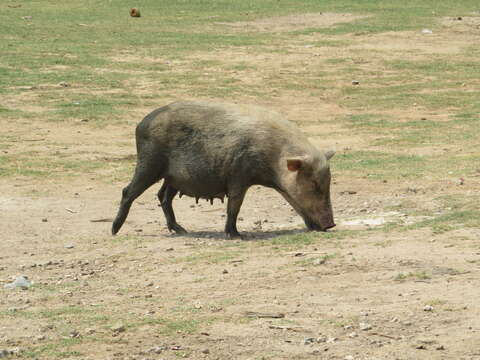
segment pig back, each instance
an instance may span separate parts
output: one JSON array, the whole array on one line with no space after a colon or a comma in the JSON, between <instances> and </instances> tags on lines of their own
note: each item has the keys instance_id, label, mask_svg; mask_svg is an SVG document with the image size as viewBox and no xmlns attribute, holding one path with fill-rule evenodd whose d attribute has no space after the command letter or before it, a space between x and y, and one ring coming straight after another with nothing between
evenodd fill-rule
<instances>
[{"instance_id":1,"label":"pig back","mask_svg":"<svg viewBox=\"0 0 480 360\"><path fill-rule=\"evenodd\" d=\"M137 129L137 137L148 138L155 143L159 152L168 159L168 173L166 178L180 190L191 196L209 197L225 191L233 180L246 186L256 184L275 187L278 159L282 154L289 153L308 152L309 145L308 141L296 126L282 118L278 113L261 107L231 104L224 104L205 102L177 102L156 110L147 116Z\"/></svg>"}]
</instances>

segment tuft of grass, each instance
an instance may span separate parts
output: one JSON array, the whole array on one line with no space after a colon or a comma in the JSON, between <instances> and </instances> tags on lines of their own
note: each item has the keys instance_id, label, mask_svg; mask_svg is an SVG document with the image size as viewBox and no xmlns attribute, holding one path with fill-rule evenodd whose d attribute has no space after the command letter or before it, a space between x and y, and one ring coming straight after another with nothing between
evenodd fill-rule
<instances>
[{"instance_id":1,"label":"tuft of grass","mask_svg":"<svg viewBox=\"0 0 480 360\"><path fill-rule=\"evenodd\" d=\"M419 271L417 272L399 273L395 276L393 280L401 282L404 281L411 279L418 280L427 280L431 279L431 274L429 274L425 271Z\"/></svg>"},{"instance_id":2,"label":"tuft of grass","mask_svg":"<svg viewBox=\"0 0 480 360\"><path fill-rule=\"evenodd\" d=\"M352 174L367 176L373 178L387 179L390 178L416 178L424 174L426 161L423 156L415 155L396 154L377 151L350 151L339 155L331 165L334 170Z\"/></svg>"},{"instance_id":3,"label":"tuft of grass","mask_svg":"<svg viewBox=\"0 0 480 360\"><path fill-rule=\"evenodd\" d=\"M326 254L319 257L314 257L297 261L294 264L297 266L307 267L316 266L322 265L334 258L338 257L338 253L333 253L331 254Z\"/></svg>"}]
</instances>

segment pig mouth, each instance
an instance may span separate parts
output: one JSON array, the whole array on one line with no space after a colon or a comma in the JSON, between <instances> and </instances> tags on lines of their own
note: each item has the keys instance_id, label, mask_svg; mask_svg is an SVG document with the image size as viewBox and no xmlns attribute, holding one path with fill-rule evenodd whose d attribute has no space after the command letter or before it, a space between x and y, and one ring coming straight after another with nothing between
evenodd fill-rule
<instances>
[{"instance_id":1,"label":"pig mouth","mask_svg":"<svg viewBox=\"0 0 480 360\"><path fill-rule=\"evenodd\" d=\"M307 227L310 231L322 231L326 232L327 230L336 226L337 225L333 223L327 226L322 226L317 223L306 217L302 216Z\"/></svg>"},{"instance_id":2,"label":"pig mouth","mask_svg":"<svg viewBox=\"0 0 480 360\"><path fill-rule=\"evenodd\" d=\"M321 231L326 232L327 230L336 226L336 224L332 222L326 226L323 226L318 222L314 220L304 212L302 208L285 192L281 192L282 195L289 203L302 218L304 221L309 231Z\"/></svg>"}]
</instances>

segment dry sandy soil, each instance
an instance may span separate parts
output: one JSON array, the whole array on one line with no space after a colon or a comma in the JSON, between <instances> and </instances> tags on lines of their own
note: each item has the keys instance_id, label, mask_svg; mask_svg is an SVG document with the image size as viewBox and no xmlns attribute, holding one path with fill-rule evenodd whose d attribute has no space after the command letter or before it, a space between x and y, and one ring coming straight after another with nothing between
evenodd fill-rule
<instances>
[{"instance_id":1,"label":"dry sandy soil","mask_svg":"<svg viewBox=\"0 0 480 360\"><path fill-rule=\"evenodd\" d=\"M453 193L458 185L446 179L433 179L420 185L406 182L385 182L335 175L332 188L337 227L331 235L318 234L313 242L304 240L302 221L274 191L252 187L242 208L239 229L247 235L246 241L226 241L222 232L225 206L216 200L213 206L187 198L175 199L174 204L179 222L190 232L188 236L169 235L156 198L157 184L136 201L119 236L110 237L110 228L125 181L103 182L100 169L97 173L65 178L9 178L0 180L0 200L2 241L0 247L0 281L6 284L19 275L25 275L35 283L33 287L25 291L0 288L0 350L20 348L26 358L33 350L56 344L53 350L30 355L34 358L118 359L314 359L480 359L480 330L479 229L465 229L436 234L427 228L405 232L370 230L389 221L411 223L422 220L393 210L402 201L410 201L413 207L442 211L432 195ZM146 111L138 109L128 115L128 123L103 130L64 123L25 123L21 130L13 124L2 123L3 128L20 140L8 150L12 153L22 147L48 152L56 151L92 160L105 159L106 166L116 158L134 155L133 126ZM340 154L351 148L368 148L368 139L356 137L333 121L343 110L331 99L297 98L285 93L265 104L284 112L305 128L319 146L335 146ZM386 45L378 39L393 36L397 38L395 51L402 51L401 47L421 48L423 39L405 34L386 35L361 40L364 48ZM444 38L428 42L425 52L446 51ZM264 31L277 31L286 25L264 21L254 25ZM480 190L478 178L464 184L466 193ZM244 53L245 59L262 67L262 57ZM314 123L320 113L326 120L321 126ZM55 145L59 139L70 146L61 149ZM300 240L296 243L287 240L293 236ZM261 99L244 100L264 104ZM298 51L294 57L307 56ZM160 105L171 99L159 99Z\"/></svg>"}]
</instances>

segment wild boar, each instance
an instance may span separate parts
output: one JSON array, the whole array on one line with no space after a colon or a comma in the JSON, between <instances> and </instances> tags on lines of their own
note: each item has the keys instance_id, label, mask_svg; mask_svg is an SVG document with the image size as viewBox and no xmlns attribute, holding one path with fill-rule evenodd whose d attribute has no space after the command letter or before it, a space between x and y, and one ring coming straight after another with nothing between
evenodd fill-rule
<instances>
[{"instance_id":1,"label":"wild boar","mask_svg":"<svg viewBox=\"0 0 480 360\"><path fill-rule=\"evenodd\" d=\"M247 190L251 185L260 185L272 188L279 192L303 219L308 229L324 231L335 226L330 197L330 185L331 179L329 159L334 155L334 151L323 152L316 149L294 124L284 119L277 113L260 107L221 103L181 101L156 109L146 116L136 128L137 162L135 172L129 185L124 188L118 213L112 225L112 234L116 234L124 223L133 201L152 185L163 178L163 183L158 193L158 198L165 216L168 230L181 234L187 231L177 223L172 206L172 201L176 194L212 200L228 198L225 232L229 238L241 238L236 226L237 217Z\"/></svg>"}]
</instances>

